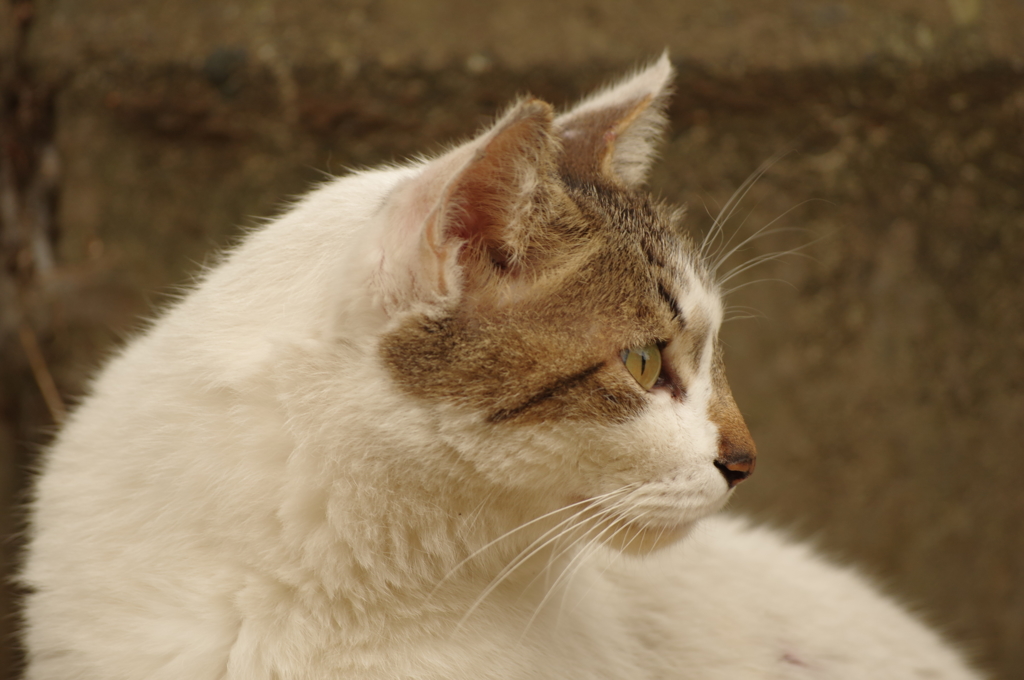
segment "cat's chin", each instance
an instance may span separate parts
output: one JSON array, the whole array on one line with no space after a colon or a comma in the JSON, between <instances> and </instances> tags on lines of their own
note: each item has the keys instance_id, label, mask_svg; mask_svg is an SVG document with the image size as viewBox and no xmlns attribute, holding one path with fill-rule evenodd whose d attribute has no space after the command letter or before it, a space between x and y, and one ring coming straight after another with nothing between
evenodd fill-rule
<instances>
[{"instance_id":1,"label":"cat's chin","mask_svg":"<svg viewBox=\"0 0 1024 680\"><path fill-rule=\"evenodd\" d=\"M638 523L630 523L613 532L611 536L604 540L605 544L625 554L640 556L644 556L672 545L686 537L690 532L695 523L691 521L673 526L662 526L642 525Z\"/></svg>"}]
</instances>

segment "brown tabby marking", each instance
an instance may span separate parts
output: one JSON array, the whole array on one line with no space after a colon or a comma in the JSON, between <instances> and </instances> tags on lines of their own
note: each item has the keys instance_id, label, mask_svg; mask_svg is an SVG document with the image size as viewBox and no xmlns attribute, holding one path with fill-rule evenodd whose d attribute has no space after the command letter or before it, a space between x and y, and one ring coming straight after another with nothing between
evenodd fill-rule
<instances>
[{"instance_id":1,"label":"brown tabby marking","mask_svg":"<svg viewBox=\"0 0 1024 680\"><path fill-rule=\"evenodd\" d=\"M381 340L380 354L398 384L409 393L429 401L453 403L484 412L491 423L568 419L614 422L632 418L646 407L647 395L624 369L618 354L624 349L686 336L686 318L673 290L686 289L680 269L669 265L692 247L672 226L669 212L641 192L561 177L542 188L548 207L535 213L546 221L526 225L530 245L514 271L497 262L482 286L465 290L462 302L434 318L414 313ZM528 288L523 298L508 303L507 288L519 285ZM703 346L704 337L692 345Z\"/></svg>"},{"instance_id":2,"label":"brown tabby marking","mask_svg":"<svg viewBox=\"0 0 1024 680\"><path fill-rule=\"evenodd\" d=\"M557 379L551 384L545 387L539 392L530 397L521 404L510 409L502 409L491 414L488 418L488 422L495 423L510 419L556 395L567 391L584 382L598 371L604 367L604 362L599 362L575 374Z\"/></svg>"}]
</instances>

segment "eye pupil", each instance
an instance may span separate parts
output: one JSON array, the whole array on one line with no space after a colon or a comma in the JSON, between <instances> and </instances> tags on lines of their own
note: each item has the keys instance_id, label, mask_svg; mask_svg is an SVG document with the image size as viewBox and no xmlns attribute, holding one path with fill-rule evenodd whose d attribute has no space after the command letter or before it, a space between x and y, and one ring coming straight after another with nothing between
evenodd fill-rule
<instances>
[{"instance_id":1,"label":"eye pupil","mask_svg":"<svg viewBox=\"0 0 1024 680\"><path fill-rule=\"evenodd\" d=\"M634 348L623 351L621 356L626 367L630 373L645 390L651 389L656 383L659 377L661 369L661 357L660 350L656 344L652 344Z\"/></svg>"}]
</instances>

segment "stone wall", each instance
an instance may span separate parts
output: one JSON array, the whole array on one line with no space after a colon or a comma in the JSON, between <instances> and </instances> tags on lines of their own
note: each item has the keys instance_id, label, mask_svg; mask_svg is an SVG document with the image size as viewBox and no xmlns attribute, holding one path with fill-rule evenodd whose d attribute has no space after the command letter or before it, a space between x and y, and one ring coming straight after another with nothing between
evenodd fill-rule
<instances>
[{"instance_id":1,"label":"stone wall","mask_svg":"<svg viewBox=\"0 0 1024 680\"><path fill-rule=\"evenodd\" d=\"M699 235L750 173L774 159L725 226L734 244L766 227L782 230L749 244L724 265L737 267L760 256L800 249L737 276L731 300L737 311L723 331L733 388L760 448L758 474L738 492L734 508L812 539L835 558L858 564L888 590L924 612L998 678L1024 678L1024 387L1024 4L1018 0L727 1L643 0L626 5L605 0L468 2L273 0L216 3L193 0L2 0L0 7L0 263L0 530L15 537L3 544L3 569L15 563L20 501L35 453L104 355L170 297L210 255L324 175L429 151L471 133L518 93L527 91L560 105L668 47L679 69L670 136L652 185L658 194L689 205L689 225ZM1 646L0 666L15 675L19 652L13 643ZM7 589L0 604L10 613L15 592Z\"/></svg>"}]
</instances>

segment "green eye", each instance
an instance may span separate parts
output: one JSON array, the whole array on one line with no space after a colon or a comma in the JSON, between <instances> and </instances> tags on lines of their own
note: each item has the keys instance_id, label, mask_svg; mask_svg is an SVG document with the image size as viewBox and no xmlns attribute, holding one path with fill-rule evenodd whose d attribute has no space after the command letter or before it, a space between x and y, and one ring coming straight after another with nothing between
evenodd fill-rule
<instances>
[{"instance_id":1,"label":"green eye","mask_svg":"<svg viewBox=\"0 0 1024 680\"><path fill-rule=\"evenodd\" d=\"M660 350L657 345L651 344L646 346L635 348L623 351L621 357L627 369L630 373L645 390L650 390L655 384L660 374L662 362Z\"/></svg>"}]
</instances>

